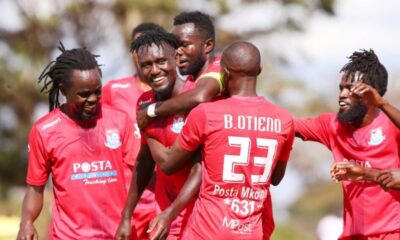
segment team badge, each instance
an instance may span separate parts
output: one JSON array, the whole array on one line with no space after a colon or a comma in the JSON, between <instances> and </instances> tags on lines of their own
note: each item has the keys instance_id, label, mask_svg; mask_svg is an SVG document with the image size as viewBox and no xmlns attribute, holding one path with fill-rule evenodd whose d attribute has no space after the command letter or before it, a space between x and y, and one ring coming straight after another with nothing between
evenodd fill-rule
<instances>
[{"instance_id":1,"label":"team badge","mask_svg":"<svg viewBox=\"0 0 400 240\"><path fill-rule=\"evenodd\" d=\"M176 116L178 117L174 117L173 123L171 129L171 131L177 134L179 134L181 131L184 125L185 121L184 117L182 116Z\"/></svg>"},{"instance_id":2,"label":"team badge","mask_svg":"<svg viewBox=\"0 0 400 240\"><path fill-rule=\"evenodd\" d=\"M121 146L120 136L119 134L119 130L117 129L109 129L105 131L106 137L106 139L105 146L110 148L112 149L116 149Z\"/></svg>"},{"instance_id":3,"label":"team badge","mask_svg":"<svg viewBox=\"0 0 400 240\"><path fill-rule=\"evenodd\" d=\"M382 131L382 127L381 127L371 130L371 135L370 139L368 143L369 145L376 146L383 142L385 139L386 138Z\"/></svg>"}]
</instances>

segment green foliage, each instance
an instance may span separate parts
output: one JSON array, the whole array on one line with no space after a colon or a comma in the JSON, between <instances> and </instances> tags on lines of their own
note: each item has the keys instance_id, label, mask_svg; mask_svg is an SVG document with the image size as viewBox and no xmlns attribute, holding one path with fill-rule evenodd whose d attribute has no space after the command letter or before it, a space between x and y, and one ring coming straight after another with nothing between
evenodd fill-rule
<instances>
[{"instance_id":1,"label":"green foliage","mask_svg":"<svg viewBox=\"0 0 400 240\"><path fill-rule=\"evenodd\" d=\"M290 225L277 225L271 237L271 240L297 240L302 239L313 240L317 238L308 231L297 227L293 224L288 224Z\"/></svg>"},{"instance_id":2,"label":"green foliage","mask_svg":"<svg viewBox=\"0 0 400 240\"><path fill-rule=\"evenodd\" d=\"M0 198L4 198L7 197L8 190L15 185L23 185L25 181L26 171L26 162L22 160L22 155L19 151L14 149L15 150L0 151Z\"/></svg>"}]
</instances>

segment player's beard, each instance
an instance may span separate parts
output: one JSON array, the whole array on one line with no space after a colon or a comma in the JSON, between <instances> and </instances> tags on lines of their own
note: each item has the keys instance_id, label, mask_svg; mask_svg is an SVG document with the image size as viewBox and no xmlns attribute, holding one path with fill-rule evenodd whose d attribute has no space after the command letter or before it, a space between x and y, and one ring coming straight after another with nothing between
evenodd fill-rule
<instances>
[{"instance_id":1,"label":"player's beard","mask_svg":"<svg viewBox=\"0 0 400 240\"><path fill-rule=\"evenodd\" d=\"M367 113L368 109L366 106L359 103L356 103L347 110L348 111L342 112L338 112L337 116L339 121L342 123L347 123L345 124L352 123L359 124L363 121L362 120Z\"/></svg>"},{"instance_id":2,"label":"player's beard","mask_svg":"<svg viewBox=\"0 0 400 240\"><path fill-rule=\"evenodd\" d=\"M203 66L204 66L205 62L202 58L197 58L186 70L180 69L179 70L181 75L195 75L195 74L200 72L201 71Z\"/></svg>"}]
</instances>

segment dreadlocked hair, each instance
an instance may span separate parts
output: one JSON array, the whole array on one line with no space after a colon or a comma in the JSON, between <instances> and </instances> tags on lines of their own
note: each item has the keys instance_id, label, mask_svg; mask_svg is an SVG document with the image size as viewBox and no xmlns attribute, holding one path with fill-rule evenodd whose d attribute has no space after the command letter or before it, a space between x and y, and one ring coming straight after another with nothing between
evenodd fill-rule
<instances>
[{"instance_id":1,"label":"dreadlocked hair","mask_svg":"<svg viewBox=\"0 0 400 240\"><path fill-rule=\"evenodd\" d=\"M97 68L101 77L102 73L100 67L95 58L100 55L95 55L90 52L84 48L79 48L68 50L65 49L64 45L60 42L58 48L62 53L57 57L55 61L51 61L42 72L39 77L38 80L39 83L43 82L44 85L40 91L48 93L49 107L50 111L60 106L59 99L60 89L60 85L69 86L71 79L73 70L87 70Z\"/></svg>"},{"instance_id":2,"label":"dreadlocked hair","mask_svg":"<svg viewBox=\"0 0 400 240\"><path fill-rule=\"evenodd\" d=\"M159 32L166 32L164 28L159 25L155 23L149 22L145 22L138 25L132 30L131 37L132 40L135 40L135 36L139 33L144 33L152 31Z\"/></svg>"},{"instance_id":3,"label":"dreadlocked hair","mask_svg":"<svg viewBox=\"0 0 400 240\"><path fill-rule=\"evenodd\" d=\"M356 72L359 72L363 74L361 80L365 83L375 88L382 97L387 90L388 78L388 74L385 68L380 62L378 58L372 49L368 51L363 49L355 52L349 57L350 61L340 70L340 73L344 72L347 75L352 77L352 81L356 81L355 76Z\"/></svg>"},{"instance_id":4,"label":"dreadlocked hair","mask_svg":"<svg viewBox=\"0 0 400 240\"><path fill-rule=\"evenodd\" d=\"M153 44L154 44L160 48L163 42L169 45L174 49L177 49L179 45L179 40L173 34L166 32L160 32L150 31L152 32L147 32L132 42L130 52L138 52L139 49L143 47L149 47Z\"/></svg>"},{"instance_id":5,"label":"dreadlocked hair","mask_svg":"<svg viewBox=\"0 0 400 240\"><path fill-rule=\"evenodd\" d=\"M203 13L199 11L193 11L191 12L183 12L174 17L174 20L173 25L175 26L184 24L189 23L193 23L196 29L198 29L201 33L203 38L211 38L214 42L215 40L215 31L213 23L209 15Z\"/></svg>"}]
</instances>

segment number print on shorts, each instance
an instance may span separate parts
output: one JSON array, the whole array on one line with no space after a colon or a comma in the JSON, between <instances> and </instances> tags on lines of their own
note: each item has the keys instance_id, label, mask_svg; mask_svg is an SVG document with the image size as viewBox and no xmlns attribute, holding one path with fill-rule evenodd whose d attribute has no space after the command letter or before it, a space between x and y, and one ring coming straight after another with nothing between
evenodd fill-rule
<instances>
[{"instance_id":1,"label":"number print on shorts","mask_svg":"<svg viewBox=\"0 0 400 240\"><path fill-rule=\"evenodd\" d=\"M249 137L228 136L228 144L233 147L240 147L240 151L239 155L230 155L226 154L224 157L223 176L223 182L244 183L245 177L243 173L238 173L234 172L234 167L238 165L250 165L250 158L251 141ZM270 174L274 157L276 152L278 140L274 139L258 138L256 140L257 148L268 149L267 156L263 157L259 156L254 156L253 162L254 166L264 166L264 170L262 175L251 175L252 184L259 184L266 183Z\"/></svg>"}]
</instances>

